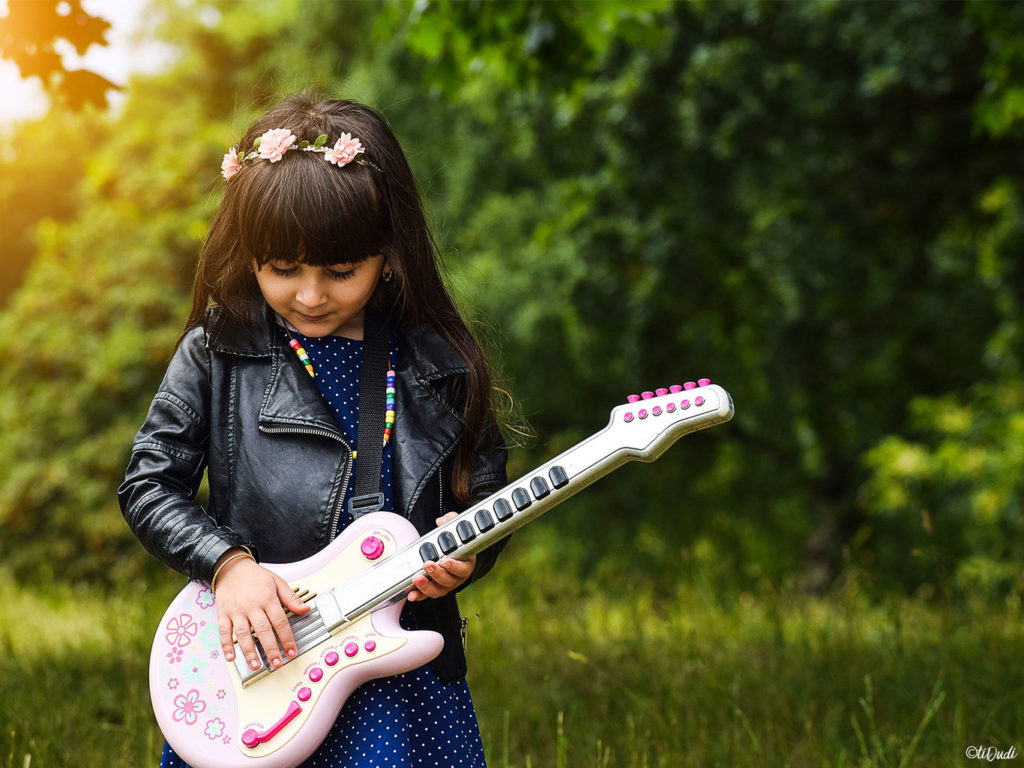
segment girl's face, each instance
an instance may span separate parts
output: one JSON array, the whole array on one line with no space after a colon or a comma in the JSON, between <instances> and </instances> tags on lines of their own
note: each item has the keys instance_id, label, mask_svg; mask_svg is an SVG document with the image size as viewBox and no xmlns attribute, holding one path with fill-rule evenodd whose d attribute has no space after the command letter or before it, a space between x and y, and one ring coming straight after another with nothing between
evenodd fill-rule
<instances>
[{"instance_id":1,"label":"girl's face","mask_svg":"<svg viewBox=\"0 0 1024 768\"><path fill-rule=\"evenodd\" d=\"M317 267L298 262L272 260L260 267L253 261L253 270L262 293L270 307L302 334L309 337L336 335L362 340L364 309L372 294L382 271L385 257L378 255L355 264L342 263L326 267Z\"/></svg>"}]
</instances>

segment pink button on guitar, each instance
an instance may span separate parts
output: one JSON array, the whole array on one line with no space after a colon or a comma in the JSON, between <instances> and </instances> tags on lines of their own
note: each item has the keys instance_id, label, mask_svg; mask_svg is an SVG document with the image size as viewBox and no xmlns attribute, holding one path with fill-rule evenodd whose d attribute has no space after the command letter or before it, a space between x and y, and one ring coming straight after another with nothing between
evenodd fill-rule
<instances>
[{"instance_id":1,"label":"pink button on guitar","mask_svg":"<svg viewBox=\"0 0 1024 768\"><path fill-rule=\"evenodd\" d=\"M304 687L299 690L297 694L297 698L301 701L308 701L311 697L312 693L311 689L307 687Z\"/></svg>"},{"instance_id":2,"label":"pink button on guitar","mask_svg":"<svg viewBox=\"0 0 1024 768\"><path fill-rule=\"evenodd\" d=\"M339 661L339 657L337 653L333 651L326 653L324 659L325 663L329 666L334 666Z\"/></svg>"},{"instance_id":3,"label":"pink button on guitar","mask_svg":"<svg viewBox=\"0 0 1024 768\"><path fill-rule=\"evenodd\" d=\"M378 559L384 553L384 545L382 541L375 536L369 536L361 542L361 552L363 556L370 560Z\"/></svg>"},{"instance_id":4,"label":"pink button on guitar","mask_svg":"<svg viewBox=\"0 0 1024 768\"><path fill-rule=\"evenodd\" d=\"M350 642L345 646L344 650L346 657L352 657L356 655L359 651L359 647L355 642Z\"/></svg>"},{"instance_id":5,"label":"pink button on guitar","mask_svg":"<svg viewBox=\"0 0 1024 768\"><path fill-rule=\"evenodd\" d=\"M364 645L365 651L369 652L373 652L376 648L376 643L372 640L368 640Z\"/></svg>"},{"instance_id":6,"label":"pink button on guitar","mask_svg":"<svg viewBox=\"0 0 1024 768\"><path fill-rule=\"evenodd\" d=\"M318 682L322 679L323 675L323 670L318 667L313 667L309 672L308 677L313 683Z\"/></svg>"}]
</instances>

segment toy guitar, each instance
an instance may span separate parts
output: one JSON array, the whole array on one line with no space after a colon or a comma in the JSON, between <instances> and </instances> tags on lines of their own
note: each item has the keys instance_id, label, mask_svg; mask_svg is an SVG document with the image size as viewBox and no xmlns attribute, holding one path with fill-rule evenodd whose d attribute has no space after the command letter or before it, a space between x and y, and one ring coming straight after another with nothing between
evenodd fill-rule
<instances>
[{"instance_id":1,"label":"toy guitar","mask_svg":"<svg viewBox=\"0 0 1024 768\"><path fill-rule=\"evenodd\" d=\"M214 594L205 582L191 581L172 602L159 625L150 660L150 690L157 721L172 748L193 768L293 768L313 753L328 733L348 696L363 682L415 669L435 657L444 645L441 635L430 631L405 631L398 620L414 576L423 573L422 562L448 555L463 559L502 539L629 460L652 461L685 434L728 421L734 413L731 397L724 389L705 379L628 397L629 402L613 409L607 427L422 537L408 520L391 512L373 512L355 520L332 543L312 557L290 564L263 564L289 582L313 610L289 619L300 654L272 672L264 655L262 668L252 671L236 646L236 662L226 662L221 654Z\"/></svg>"}]
</instances>

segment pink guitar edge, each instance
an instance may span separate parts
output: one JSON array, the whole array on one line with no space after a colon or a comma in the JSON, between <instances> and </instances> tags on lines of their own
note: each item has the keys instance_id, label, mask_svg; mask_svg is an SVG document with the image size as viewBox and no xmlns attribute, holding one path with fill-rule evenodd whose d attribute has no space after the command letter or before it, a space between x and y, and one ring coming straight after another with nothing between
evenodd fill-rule
<instances>
[{"instance_id":1,"label":"pink guitar edge","mask_svg":"<svg viewBox=\"0 0 1024 768\"><path fill-rule=\"evenodd\" d=\"M728 421L733 415L733 401L725 390L703 379L629 397L627 404L614 408L607 427L466 511L447 524L421 537L409 521L393 513L376 512L357 519L323 550L308 559L288 564L263 564L287 580L314 609L290 620L301 653L278 670L248 670L239 652L234 663L224 661L218 636L216 598L206 583L190 582L170 604L157 629L150 660L150 692L158 725L175 751L193 768L293 768L309 756L325 738L345 702L357 686L369 680L412 670L433 659L442 650L442 636L432 631L405 631L398 622L413 577L422 572L422 563L445 555L468 557L518 529L629 460L652 461L685 434Z\"/></svg>"}]
</instances>

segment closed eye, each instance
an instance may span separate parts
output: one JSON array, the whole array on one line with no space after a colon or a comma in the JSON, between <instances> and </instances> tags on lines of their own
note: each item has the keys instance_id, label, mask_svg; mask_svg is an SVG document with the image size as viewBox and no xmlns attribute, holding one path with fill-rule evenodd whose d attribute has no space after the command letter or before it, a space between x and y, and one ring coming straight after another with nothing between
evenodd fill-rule
<instances>
[{"instance_id":1,"label":"closed eye","mask_svg":"<svg viewBox=\"0 0 1024 768\"><path fill-rule=\"evenodd\" d=\"M277 266L273 263L269 263L267 264L273 274L278 276L285 277L291 276L297 273L298 267L293 265L293 266L285 268Z\"/></svg>"},{"instance_id":2,"label":"closed eye","mask_svg":"<svg viewBox=\"0 0 1024 768\"><path fill-rule=\"evenodd\" d=\"M346 280L351 279L354 275L356 270L354 268L346 270L338 270L330 268L325 268L325 271L330 278L336 280Z\"/></svg>"}]
</instances>

